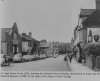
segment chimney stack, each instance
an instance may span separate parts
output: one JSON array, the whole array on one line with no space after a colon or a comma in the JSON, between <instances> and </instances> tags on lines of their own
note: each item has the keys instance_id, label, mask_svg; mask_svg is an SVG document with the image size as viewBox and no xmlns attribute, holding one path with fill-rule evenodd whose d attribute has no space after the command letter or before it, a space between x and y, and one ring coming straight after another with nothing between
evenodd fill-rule
<instances>
[{"instance_id":1,"label":"chimney stack","mask_svg":"<svg viewBox=\"0 0 100 81\"><path fill-rule=\"evenodd\" d=\"M29 36L32 37L32 33L30 32L29 31Z\"/></svg>"},{"instance_id":2,"label":"chimney stack","mask_svg":"<svg viewBox=\"0 0 100 81\"><path fill-rule=\"evenodd\" d=\"M100 0L96 0L96 9L99 10L100 10Z\"/></svg>"}]
</instances>

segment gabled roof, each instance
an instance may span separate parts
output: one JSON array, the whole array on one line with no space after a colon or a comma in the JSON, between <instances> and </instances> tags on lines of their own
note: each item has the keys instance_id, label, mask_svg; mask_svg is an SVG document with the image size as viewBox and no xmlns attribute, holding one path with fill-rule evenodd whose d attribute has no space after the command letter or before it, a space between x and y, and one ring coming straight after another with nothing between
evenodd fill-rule
<instances>
[{"instance_id":1,"label":"gabled roof","mask_svg":"<svg viewBox=\"0 0 100 81\"><path fill-rule=\"evenodd\" d=\"M81 17L89 16L90 15L97 10L95 9L81 9L80 16Z\"/></svg>"},{"instance_id":2,"label":"gabled roof","mask_svg":"<svg viewBox=\"0 0 100 81\"><path fill-rule=\"evenodd\" d=\"M23 34L21 36L22 40L29 41L27 40L37 41L37 40L31 37L25 33L21 33Z\"/></svg>"},{"instance_id":3,"label":"gabled roof","mask_svg":"<svg viewBox=\"0 0 100 81\"><path fill-rule=\"evenodd\" d=\"M7 39L6 34L7 32L9 34L12 30L12 28L1 28L1 41L6 41L6 37Z\"/></svg>"},{"instance_id":4,"label":"gabled roof","mask_svg":"<svg viewBox=\"0 0 100 81\"><path fill-rule=\"evenodd\" d=\"M89 15L85 21L83 21L83 25L86 26L91 27L91 26L95 27L93 26L98 27L100 27L100 11L96 10L95 9L95 13L94 11L90 16Z\"/></svg>"}]
</instances>

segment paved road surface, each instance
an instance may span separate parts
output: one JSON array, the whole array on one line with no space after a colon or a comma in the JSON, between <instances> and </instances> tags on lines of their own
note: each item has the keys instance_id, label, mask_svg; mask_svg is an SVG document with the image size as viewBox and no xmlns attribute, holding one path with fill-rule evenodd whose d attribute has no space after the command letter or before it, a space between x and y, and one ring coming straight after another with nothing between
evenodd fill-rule
<instances>
[{"instance_id":1,"label":"paved road surface","mask_svg":"<svg viewBox=\"0 0 100 81\"><path fill-rule=\"evenodd\" d=\"M2 70L7 71L71 71L71 70L67 62L64 62L63 57L64 59L64 55L61 55L56 58L52 58L52 57L41 60L28 62L22 63L13 63L9 66L7 67L3 67Z\"/></svg>"}]
</instances>

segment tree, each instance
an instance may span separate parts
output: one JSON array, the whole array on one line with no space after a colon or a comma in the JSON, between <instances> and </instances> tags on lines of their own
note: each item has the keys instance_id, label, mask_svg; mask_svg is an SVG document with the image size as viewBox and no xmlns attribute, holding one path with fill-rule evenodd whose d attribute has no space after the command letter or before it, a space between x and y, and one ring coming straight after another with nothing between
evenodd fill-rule
<instances>
[{"instance_id":1,"label":"tree","mask_svg":"<svg viewBox=\"0 0 100 81\"><path fill-rule=\"evenodd\" d=\"M59 45L59 53L65 53L63 54L67 53L71 53L72 52L72 48L70 43L63 43Z\"/></svg>"}]
</instances>

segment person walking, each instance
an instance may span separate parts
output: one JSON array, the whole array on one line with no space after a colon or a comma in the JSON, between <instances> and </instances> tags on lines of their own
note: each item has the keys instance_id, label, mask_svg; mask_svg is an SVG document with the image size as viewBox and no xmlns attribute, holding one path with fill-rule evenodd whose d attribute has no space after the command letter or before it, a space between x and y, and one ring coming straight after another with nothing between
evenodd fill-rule
<instances>
[{"instance_id":1,"label":"person walking","mask_svg":"<svg viewBox=\"0 0 100 81\"><path fill-rule=\"evenodd\" d=\"M64 61L68 61L69 55L68 53L66 56L65 54Z\"/></svg>"},{"instance_id":2,"label":"person walking","mask_svg":"<svg viewBox=\"0 0 100 81\"><path fill-rule=\"evenodd\" d=\"M69 59L71 64L72 58L72 54L73 53L69 54Z\"/></svg>"}]
</instances>

